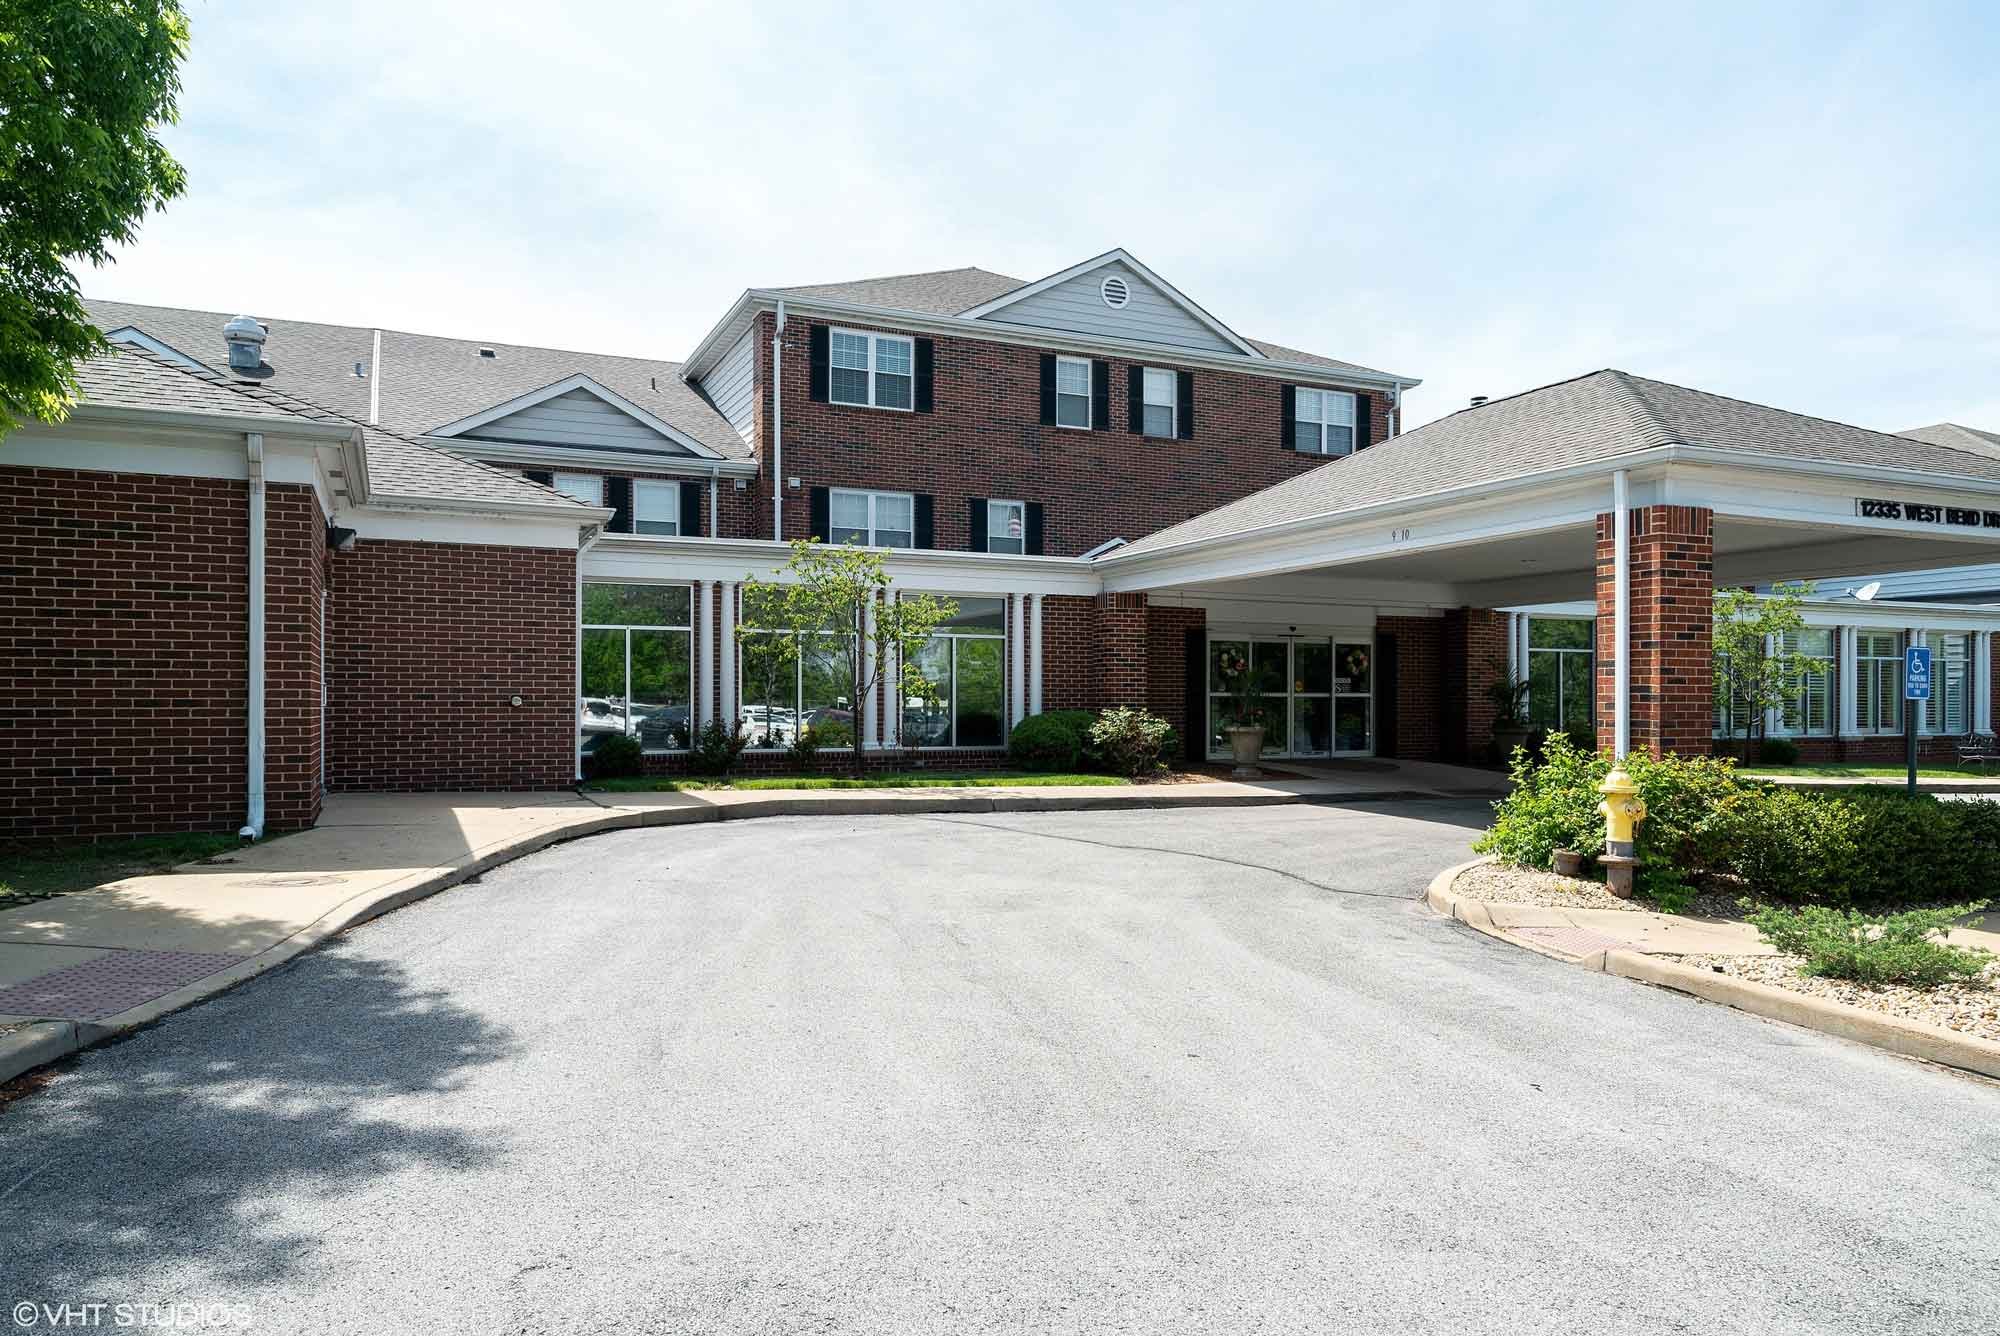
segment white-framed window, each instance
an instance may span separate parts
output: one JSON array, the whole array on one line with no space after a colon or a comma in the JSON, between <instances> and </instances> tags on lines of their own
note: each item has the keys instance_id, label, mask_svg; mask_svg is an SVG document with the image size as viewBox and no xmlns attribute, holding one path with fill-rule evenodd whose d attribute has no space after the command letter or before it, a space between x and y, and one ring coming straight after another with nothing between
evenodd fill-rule
<instances>
[{"instance_id":1,"label":"white-framed window","mask_svg":"<svg viewBox=\"0 0 2000 1336\"><path fill-rule=\"evenodd\" d=\"M640 480L634 482L633 501L633 533L665 536L678 536L680 532L681 502L681 484L677 482Z\"/></svg>"},{"instance_id":2,"label":"white-framed window","mask_svg":"<svg viewBox=\"0 0 2000 1336\"><path fill-rule=\"evenodd\" d=\"M832 403L908 411L914 407L914 342L911 337L861 332L836 328L829 331L829 397Z\"/></svg>"},{"instance_id":3,"label":"white-framed window","mask_svg":"<svg viewBox=\"0 0 2000 1336\"><path fill-rule=\"evenodd\" d=\"M1926 705L1926 726L1931 732L1943 735L1965 735L1971 732L1972 633L1931 630L1926 635L1925 642L1932 650L1932 694Z\"/></svg>"},{"instance_id":4,"label":"white-framed window","mask_svg":"<svg viewBox=\"0 0 2000 1336\"><path fill-rule=\"evenodd\" d=\"M601 507L604 503L604 479L597 475L559 472L554 474L552 484L555 490L581 503Z\"/></svg>"},{"instance_id":5,"label":"white-framed window","mask_svg":"<svg viewBox=\"0 0 2000 1336\"><path fill-rule=\"evenodd\" d=\"M685 749L691 733L691 686L693 679L692 586L588 583L583 586L579 668L579 749L586 757L605 737L622 733L637 738L646 751Z\"/></svg>"},{"instance_id":6,"label":"white-framed window","mask_svg":"<svg viewBox=\"0 0 2000 1336\"><path fill-rule=\"evenodd\" d=\"M1176 372L1149 367L1143 370L1142 412L1142 430L1144 435L1157 437L1172 438L1176 436L1178 404Z\"/></svg>"},{"instance_id":7,"label":"white-framed window","mask_svg":"<svg viewBox=\"0 0 2000 1336\"><path fill-rule=\"evenodd\" d=\"M1056 426L1088 430L1092 424L1092 363L1087 359L1057 355L1056 360Z\"/></svg>"},{"instance_id":8,"label":"white-framed window","mask_svg":"<svg viewBox=\"0 0 2000 1336\"><path fill-rule=\"evenodd\" d=\"M867 546L909 548L914 546L914 497L911 493L867 491L835 488L829 492L829 542L835 544L852 542Z\"/></svg>"},{"instance_id":9,"label":"white-framed window","mask_svg":"<svg viewBox=\"0 0 2000 1336\"><path fill-rule=\"evenodd\" d=\"M851 747L857 722L853 704L853 634L762 629L744 632L738 645L739 717L750 748L773 749L791 746L802 730L813 728L823 748ZM755 620L766 591L745 589L745 618Z\"/></svg>"},{"instance_id":10,"label":"white-framed window","mask_svg":"<svg viewBox=\"0 0 2000 1336\"><path fill-rule=\"evenodd\" d=\"M998 553L1021 554L1025 552L1025 506L1021 501L997 500L987 501L987 551Z\"/></svg>"},{"instance_id":11,"label":"white-framed window","mask_svg":"<svg viewBox=\"0 0 2000 1336\"><path fill-rule=\"evenodd\" d=\"M988 597L954 598L958 610L919 650L914 661L934 688L932 697L911 696L904 700L901 737L904 745L918 747L998 747L1006 741L1004 686L1006 600Z\"/></svg>"},{"instance_id":12,"label":"white-framed window","mask_svg":"<svg viewBox=\"0 0 2000 1336\"><path fill-rule=\"evenodd\" d=\"M1831 735L1834 730L1835 710L1833 695L1837 634L1833 628L1809 627L1781 634L1778 649L1783 654L1819 660L1820 669L1801 671L1797 682L1798 692L1796 699L1785 704L1779 709L1778 728L1782 734L1801 736Z\"/></svg>"},{"instance_id":13,"label":"white-framed window","mask_svg":"<svg viewBox=\"0 0 2000 1336\"><path fill-rule=\"evenodd\" d=\"M1900 633L1863 630L1856 634L1856 713L1859 732L1897 734L1903 731L1902 702L1904 655L1904 636Z\"/></svg>"},{"instance_id":14,"label":"white-framed window","mask_svg":"<svg viewBox=\"0 0 2000 1336\"><path fill-rule=\"evenodd\" d=\"M1573 741L1595 732L1595 621L1590 618L1534 618L1529 621L1528 673L1530 722L1537 728L1566 731Z\"/></svg>"},{"instance_id":15,"label":"white-framed window","mask_svg":"<svg viewBox=\"0 0 2000 1336\"><path fill-rule=\"evenodd\" d=\"M1357 395L1348 392L1299 388L1295 392L1294 448L1301 453L1340 456L1352 454L1355 449L1356 414Z\"/></svg>"}]
</instances>

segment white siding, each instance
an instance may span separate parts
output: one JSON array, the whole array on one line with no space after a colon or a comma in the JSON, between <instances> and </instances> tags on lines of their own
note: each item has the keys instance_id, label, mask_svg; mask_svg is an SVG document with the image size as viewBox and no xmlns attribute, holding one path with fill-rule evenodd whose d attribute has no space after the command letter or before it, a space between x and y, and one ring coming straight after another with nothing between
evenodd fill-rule
<instances>
[{"instance_id":1,"label":"white siding","mask_svg":"<svg viewBox=\"0 0 2000 1336\"><path fill-rule=\"evenodd\" d=\"M746 443L756 445L753 437L756 400L756 328L754 324L721 359L701 383L701 387Z\"/></svg>"},{"instance_id":2,"label":"white siding","mask_svg":"<svg viewBox=\"0 0 2000 1336\"><path fill-rule=\"evenodd\" d=\"M463 439L470 439L656 452L679 456L691 455L690 451L582 387L511 414L463 434Z\"/></svg>"},{"instance_id":3,"label":"white siding","mask_svg":"<svg viewBox=\"0 0 2000 1336\"><path fill-rule=\"evenodd\" d=\"M981 318L996 322L1122 338L1233 354L1240 351L1121 262L1113 262L1077 276ZM1115 309L1104 304L1099 290L1104 279L1115 273L1127 283L1131 297L1125 306Z\"/></svg>"}]
</instances>

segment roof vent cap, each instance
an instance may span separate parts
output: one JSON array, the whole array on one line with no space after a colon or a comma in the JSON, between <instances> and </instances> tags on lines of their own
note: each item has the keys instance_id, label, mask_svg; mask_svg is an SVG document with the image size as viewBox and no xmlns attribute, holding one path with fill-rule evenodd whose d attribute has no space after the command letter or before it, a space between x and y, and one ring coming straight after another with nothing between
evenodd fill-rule
<instances>
[{"instance_id":1,"label":"roof vent cap","mask_svg":"<svg viewBox=\"0 0 2000 1336\"><path fill-rule=\"evenodd\" d=\"M1100 286L1101 298L1106 306L1115 309L1124 307L1130 299L1130 289L1125 279L1114 274L1105 276Z\"/></svg>"},{"instance_id":2,"label":"roof vent cap","mask_svg":"<svg viewBox=\"0 0 2000 1336\"><path fill-rule=\"evenodd\" d=\"M478 356L483 359L497 359L497 352L494 348L481 346L478 350Z\"/></svg>"},{"instance_id":3,"label":"roof vent cap","mask_svg":"<svg viewBox=\"0 0 2000 1336\"><path fill-rule=\"evenodd\" d=\"M1476 408L1484 406L1489 402L1489 397L1484 395L1476 395L1471 397L1470 402L1470 408Z\"/></svg>"},{"instance_id":4,"label":"roof vent cap","mask_svg":"<svg viewBox=\"0 0 2000 1336\"><path fill-rule=\"evenodd\" d=\"M229 366L233 369L251 371L259 369L263 362L263 347L269 333L260 322L247 315L239 315L226 323L223 330L227 350Z\"/></svg>"}]
</instances>

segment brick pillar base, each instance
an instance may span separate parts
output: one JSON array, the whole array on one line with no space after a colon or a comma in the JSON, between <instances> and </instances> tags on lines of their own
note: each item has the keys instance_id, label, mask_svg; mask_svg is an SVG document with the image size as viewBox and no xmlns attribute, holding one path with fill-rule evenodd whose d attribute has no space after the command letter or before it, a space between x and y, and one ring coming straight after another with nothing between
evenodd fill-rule
<instances>
[{"instance_id":1,"label":"brick pillar base","mask_svg":"<svg viewBox=\"0 0 2000 1336\"><path fill-rule=\"evenodd\" d=\"M1482 760L1491 741L1496 710L1488 689L1505 676L1505 615L1493 610L1467 607L1447 610L1442 618L1441 697L1436 706L1441 723L1441 748L1447 759Z\"/></svg>"},{"instance_id":2,"label":"brick pillar base","mask_svg":"<svg viewBox=\"0 0 2000 1336\"><path fill-rule=\"evenodd\" d=\"M1707 508L1653 505L1631 510L1630 572L1631 746L1652 753L1706 754L1711 752L1714 714L1712 680L1713 515ZM1613 515L1599 514L1596 524L1597 681L1600 745L1608 750L1615 742L1615 555Z\"/></svg>"},{"instance_id":3,"label":"brick pillar base","mask_svg":"<svg viewBox=\"0 0 2000 1336\"><path fill-rule=\"evenodd\" d=\"M1125 706L1144 708L1149 704L1148 681L1148 599L1144 593L1106 593L1097 598L1096 656L1099 705L1104 707Z\"/></svg>"}]
</instances>

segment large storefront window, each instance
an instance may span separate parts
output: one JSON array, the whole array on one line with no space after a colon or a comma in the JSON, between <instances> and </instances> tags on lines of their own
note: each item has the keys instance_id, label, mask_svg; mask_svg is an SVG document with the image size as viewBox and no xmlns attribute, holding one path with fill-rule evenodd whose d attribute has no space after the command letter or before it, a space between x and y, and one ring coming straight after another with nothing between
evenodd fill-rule
<instances>
[{"instance_id":1,"label":"large storefront window","mask_svg":"<svg viewBox=\"0 0 2000 1336\"><path fill-rule=\"evenodd\" d=\"M1972 635L1968 633L1930 631L1925 640L1932 650L1932 695L1926 706L1925 725L1931 732L1946 735L1965 735L1971 732Z\"/></svg>"},{"instance_id":2,"label":"large storefront window","mask_svg":"<svg viewBox=\"0 0 2000 1336\"><path fill-rule=\"evenodd\" d=\"M785 630L746 631L739 643L739 715L749 748L778 748L790 746L802 728L815 728L822 747L850 747L857 723L853 703L852 634L842 633L807 633ZM760 600L770 596L767 590L745 590L745 624L758 619Z\"/></svg>"},{"instance_id":3,"label":"large storefront window","mask_svg":"<svg viewBox=\"0 0 2000 1336\"><path fill-rule=\"evenodd\" d=\"M1530 723L1540 729L1568 731L1572 737L1589 734L1594 730L1595 680L1595 622L1588 618L1530 618L1529 625L1528 666Z\"/></svg>"},{"instance_id":4,"label":"large storefront window","mask_svg":"<svg viewBox=\"0 0 2000 1336\"><path fill-rule=\"evenodd\" d=\"M1234 700L1224 664L1246 659L1256 690L1255 718L1265 729L1265 754L1304 757L1365 753L1373 748L1373 649L1370 643L1321 637L1211 638L1208 652L1209 753L1219 757L1229 753L1225 729L1234 722Z\"/></svg>"},{"instance_id":5,"label":"large storefront window","mask_svg":"<svg viewBox=\"0 0 2000 1336\"><path fill-rule=\"evenodd\" d=\"M1862 631L1856 634L1856 703L1859 732L1868 733L1899 733L1903 730L1902 709L1904 638L1901 633Z\"/></svg>"},{"instance_id":6,"label":"large storefront window","mask_svg":"<svg viewBox=\"0 0 2000 1336\"><path fill-rule=\"evenodd\" d=\"M1006 739L1003 674L1005 641L1005 600L996 598L957 598L957 614L938 629L917 654L916 663L934 686L932 698L912 697L905 701L902 722L902 744L919 747L978 747L1002 745Z\"/></svg>"},{"instance_id":7,"label":"large storefront window","mask_svg":"<svg viewBox=\"0 0 2000 1336\"><path fill-rule=\"evenodd\" d=\"M685 748L689 741L692 668L692 589L686 585L592 584L583 587L578 724L581 750L588 754L606 737L622 733L636 737L647 751Z\"/></svg>"}]
</instances>

